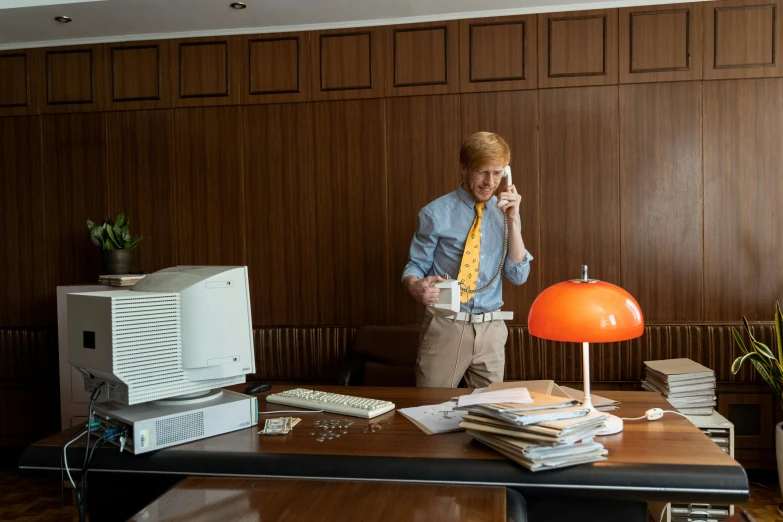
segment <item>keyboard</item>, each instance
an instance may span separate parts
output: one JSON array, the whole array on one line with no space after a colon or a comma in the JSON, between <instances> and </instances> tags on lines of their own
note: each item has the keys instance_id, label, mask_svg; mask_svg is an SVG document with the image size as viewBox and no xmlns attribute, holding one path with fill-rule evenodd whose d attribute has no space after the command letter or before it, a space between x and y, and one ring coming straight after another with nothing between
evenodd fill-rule
<instances>
[{"instance_id":1,"label":"keyboard","mask_svg":"<svg viewBox=\"0 0 783 522\"><path fill-rule=\"evenodd\" d=\"M389 401L370 399L306 389L297 388L266 396L266 402L322 411L369 419L390 411L395 408L395 404Z\"/></svg>"}]
</instances>

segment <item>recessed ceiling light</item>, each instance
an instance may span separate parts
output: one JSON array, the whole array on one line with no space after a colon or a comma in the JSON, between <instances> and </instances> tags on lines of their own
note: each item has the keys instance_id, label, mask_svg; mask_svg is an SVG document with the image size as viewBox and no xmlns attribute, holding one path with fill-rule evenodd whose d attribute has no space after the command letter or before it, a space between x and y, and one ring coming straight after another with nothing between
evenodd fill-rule
<instances>
[{"instance_id":1,"label":"recessed ceiling light","mask_svg":"<svg viewBox=\"0 0 783 522\"><path fill-rule=\"evenodd\" d=\"M61 23L69 23L73 20L69 17L67 16L58 16L54 18L57 21Z\"/></svg>"},{"instance_id":2,"label":"recessed ceiling light","mask_svg":"<svg viewBox=\"0 0 783 522\"><path fill-rule=\"evenodd\" d=\"M248 6L247 5L241 2L235 2L230 4L232 8L239 10L244 9Z\"/></svg>"}]
</instances>

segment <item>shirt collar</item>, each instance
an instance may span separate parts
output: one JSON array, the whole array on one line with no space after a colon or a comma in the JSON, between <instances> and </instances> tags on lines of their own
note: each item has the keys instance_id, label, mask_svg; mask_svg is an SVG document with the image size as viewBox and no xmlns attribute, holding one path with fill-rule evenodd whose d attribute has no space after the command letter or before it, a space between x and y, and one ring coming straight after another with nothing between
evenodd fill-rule
<instances>
[{"instance_id":1,"label":"shirt collar","mask_svg":"<svg viewBox=\"0 0 783 522\"><path fill-rule=\"evenodd\" d=\"M471 210L475 210L475 206L476 202L472 194L465 189L461 183L457 191L457 194L461 201L468 206ZM485 209L489 207L492 202L497 198L493 195L491 199L485 204Z\"/></svg>"}]
</instances>

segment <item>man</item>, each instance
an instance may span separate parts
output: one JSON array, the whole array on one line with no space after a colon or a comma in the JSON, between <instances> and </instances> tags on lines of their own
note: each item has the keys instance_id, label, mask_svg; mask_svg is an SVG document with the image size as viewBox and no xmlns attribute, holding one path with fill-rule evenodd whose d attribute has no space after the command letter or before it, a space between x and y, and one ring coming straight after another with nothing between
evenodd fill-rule
<instances>
[{"instance_id":1,"label":"man","mask_svg":"<svg viewBox=\"0 0 783 522\"><path fill-rule=\"evenodd\" d=\"M460 280L461 312L455 316L445 317L434 315L428 307L422 326L416 369L417 387L457 387L463 376L468 387L483 387L503 380L505 357L504 348L508 333L503 318L511 318L509 313L497 314L503 304L501 276L480 293L473 293L491 282L501 261L504 234L503 215L508 219L508 251L502 272L512 284L522 285L528 278L532 256L527 252L522 238L519 211L521 198L513 184L506 187L496 196L510 158L510 150L503 138L493 133L479 132L469 137L461 146L460 159L463 182L458 189L430 203L419 212L419 226L412 240L409 259L402 276L405 287L416 300L425 306L437 303L440 291L434 284L445 280L444 275ZM507 202L502 210L497 206L498 200Z\"/></svg>"}]
</instances>

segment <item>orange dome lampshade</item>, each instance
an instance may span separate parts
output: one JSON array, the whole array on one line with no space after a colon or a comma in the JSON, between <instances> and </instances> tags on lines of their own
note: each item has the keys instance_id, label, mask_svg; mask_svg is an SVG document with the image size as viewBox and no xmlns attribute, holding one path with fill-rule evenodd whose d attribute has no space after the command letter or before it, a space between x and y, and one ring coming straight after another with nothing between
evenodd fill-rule
<instances>
[{"instance_id":1,"label":"orange dome lampshade","mask_svg":"<svg viewBox=\"0 0 783 522\"><path fill-rule=\"evenodd\" d=\"M579 342L583 344L584 406L594 411L590 397L589 360L589 343L602 342L616 342L635 338L643 335L644 325L642 312L636 300L622 288L606 282L588 279L587 274L587 266L582 265L582 278L558 283L546 289L536 298L529 311L528 326L531 334L542 339L567 342ZM620 432L623 428L622 419L610 415L605 428L599 435L607 435Z\"/></svg>"}]
</instances>

